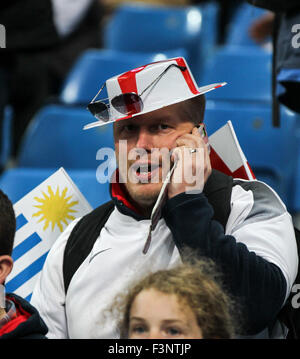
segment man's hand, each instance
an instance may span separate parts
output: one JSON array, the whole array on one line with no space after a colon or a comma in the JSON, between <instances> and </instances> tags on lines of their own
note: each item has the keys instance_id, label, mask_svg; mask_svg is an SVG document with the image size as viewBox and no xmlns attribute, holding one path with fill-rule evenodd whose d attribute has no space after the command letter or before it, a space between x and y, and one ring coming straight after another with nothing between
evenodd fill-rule
<instances>
[{"instance_id":1,"label":"man's hand","mask_svg":"<svg viewBox=\"0 0 300 359\"><path fill-rule=\"evenodd\" d=\"M171 198L183 192L200 193L202 192L205 184L212 171L208 149L206 144L199 132L197 127L195 127L191 134L186 134L179 137L176 141L177 146L173 150L171 158L173 162L177 158L177 164L168 187L168 198ZM192 152L191 150L197 150Z\"/></svg>"}]
</instances>

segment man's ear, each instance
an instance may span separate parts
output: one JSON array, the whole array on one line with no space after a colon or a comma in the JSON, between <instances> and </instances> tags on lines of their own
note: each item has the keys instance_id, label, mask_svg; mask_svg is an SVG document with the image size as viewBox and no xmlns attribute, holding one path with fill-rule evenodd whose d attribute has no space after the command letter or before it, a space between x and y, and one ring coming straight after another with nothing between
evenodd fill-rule
<instances>
[{"instance_id":1,"label":"man's ear","mask_svg":"<svg viewBox=\"0 0 300 359\"><path fill-rule=\"evenodd\" d=\"M11 256L7 255L2 255L4 256L0 256L0 284L3 284L11 271L13 267L13 260Z\"/></svg>"}]
</instances>

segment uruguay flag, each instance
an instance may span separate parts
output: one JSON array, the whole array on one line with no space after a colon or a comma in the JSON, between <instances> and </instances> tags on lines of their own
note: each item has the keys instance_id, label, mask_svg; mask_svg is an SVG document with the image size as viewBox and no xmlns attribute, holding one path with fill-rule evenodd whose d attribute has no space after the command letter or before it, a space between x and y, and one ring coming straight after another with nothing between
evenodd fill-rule
<instances>
[{"instance_id":1,"label":"uruguay flag","mask_svg":"<svg viewBox=\"0 0 300 359\"><path fill-rule=\"evenodd\" d=\"M90 212L92 208L63 168L61 168L21 199L14 206L17 224L17 228L12 256L14 261L14 266L12 271L6 281L6 291L14 293L30 301L33 289L40 273L48 253L54 242L71 221Z\"/></svg>"}]
</instances>

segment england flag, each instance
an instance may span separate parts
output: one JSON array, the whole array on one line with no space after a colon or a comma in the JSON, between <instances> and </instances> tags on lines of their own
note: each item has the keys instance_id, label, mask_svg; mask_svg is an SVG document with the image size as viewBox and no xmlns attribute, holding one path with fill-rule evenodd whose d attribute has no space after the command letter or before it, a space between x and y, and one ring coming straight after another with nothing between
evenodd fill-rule
<instances>
[{"instance_id":1,"label":"england flag","mask_svg":"<svg viewBox=\"0 0 300 359\"><path fill-rule=\"evenodd\" d=\"M209 137L210 151L210 157L212 168L224 173L235 178L239 178L248 180L252 180L256 179L254 174L241 148L236 135L231 121L228 121L225 125L215 132Z\"/></svg>"},{"instance_id":2,"label":"england flag","mask_svg":"<svg viewBox=\"0 0 300 359\"><path fill-rule=\"evenodd\" d=\"M14 266L12 271L8 277L6 283L6 291L15 293L28 300L30 300L33 289L40 273L48 253L54 242L63 231L68 224L76 218L84 215L90 212L92 208L63 168L61 168L26 195L14 205L14 209L17 223L17 228L12 256L14 261Z\"/></svg>"}]
</instances>

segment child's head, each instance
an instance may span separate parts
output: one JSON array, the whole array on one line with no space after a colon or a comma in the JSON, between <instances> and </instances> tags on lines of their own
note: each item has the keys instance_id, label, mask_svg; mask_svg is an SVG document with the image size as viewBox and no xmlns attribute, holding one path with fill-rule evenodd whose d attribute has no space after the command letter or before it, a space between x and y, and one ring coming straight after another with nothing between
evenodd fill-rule
<instances>
[{"instance_id":1,"label":"child's head","mask_svg":"<svg viewBox=\"0 0 300 359\"><path fill-rule=\"evenodd\" d=\"M191 338L232 338L234 334L234 326L231 312L233 304L216 280L217 274L212 263L200 261L193 265L185 264L169 270L162 270L151 274L133 286L125 297L120 297L116 304L121 312L120 329L122 338Z\"/></svg>"},{"instance_id":2,"label":"child's head","mask_svg":"<svg viewBox=\"0 0 300 359\"><path fill-rule=\"evenodd\" d=\"M173 339L171 338L182 339L186 338L193 339L203 339L202 331L197 321L195 314L186 301L180 299L179 295L175 294L170 294L164 293L153 288L148 289L144 289L137 294L133 301L130 309L128 330L128 337L134 339L155 339L164 338Z\"/></svg>"},{"instance_id":3,"label":"child's head","mask_svg":"<svg viewBox=\"0 0 300 359\"><path fill-rule=\"evenodd\" d=\"M12 253L13 247L16 228L16 220L14 211L12 203L5 193L0 190L0 256L5 255L11 255Z\"/></svg>"},{"instance_id":4,"label":"child's head","mask_svg":"<svg viewBox=\"0 0 300 359\"><path fill-rule=\"evenodd\" d=\"M13 261L11 256L13 248L16 228L16 220L14 211L13 206L11 202L7 196L0 189L0 284L3 284L5 282L6 278L12 269Z\"/></svg>"}]
</instances>

